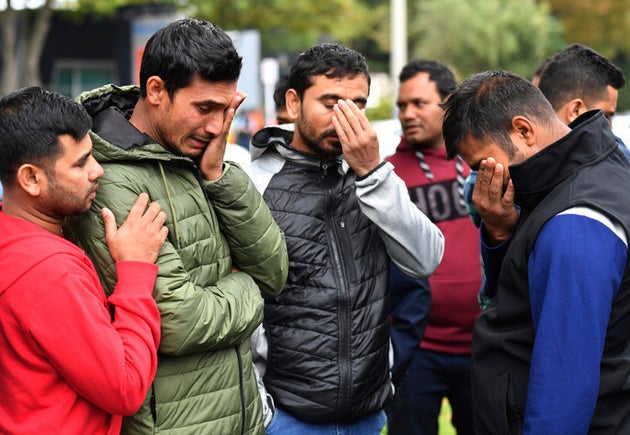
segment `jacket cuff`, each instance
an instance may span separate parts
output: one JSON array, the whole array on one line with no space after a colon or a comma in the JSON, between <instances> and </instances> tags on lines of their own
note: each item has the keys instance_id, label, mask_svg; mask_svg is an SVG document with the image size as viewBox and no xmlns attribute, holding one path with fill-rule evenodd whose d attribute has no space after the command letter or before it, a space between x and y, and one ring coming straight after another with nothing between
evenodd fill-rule
<instances>
[{"instance_id":1,"label":"jacket cuff","mask_svg":"<svg viewBox=\"0 0 630 435\"><path fill-rule=\"evenodd\" d=\"M357 177L356 180L359 181L363 180L370 176L384 165L386 164L386 161L382 161L382 162L369 172L368 173L361 177Z\"/></svg>"},{"instance_id":2,"label":"jacket cuff","mask_svg":"<svg viewBox=\"0 0 630 435\"><path fill-rule=\"evenodd\" d=\"M116 285L116 289L125 288L125 293L142 293L146 292L146 286L153 288L159 268L156 264L152 263L137 261L120 261L116 263L116 268L118 280Z\"/></svg>"}]
</instances>

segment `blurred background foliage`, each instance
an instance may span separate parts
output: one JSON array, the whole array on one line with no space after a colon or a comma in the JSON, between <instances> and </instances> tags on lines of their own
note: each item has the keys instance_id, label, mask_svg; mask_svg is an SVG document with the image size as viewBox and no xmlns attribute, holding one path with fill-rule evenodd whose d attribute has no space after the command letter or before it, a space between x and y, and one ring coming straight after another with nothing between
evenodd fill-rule
<instances>
[{"instance_id":1,"label":"blurred background foliage","mask_svg":"<svg viewBox=\"0 0 630 435\"><path fill-rule=\"evenodd\" d=\"M419 57L436 59L452 67L460 80L482 69L507 69L529 78L537 64L546 57L570 43L581 42L608 56L625 71L630 71L630 39L627 35L630 24L630 0L407 0L408 58ZM155 3L171 5L185 15L205 18L220 25L227 30L258 29L261 35L261 55L279 58L284 66L305 48L322 41L338 41L366 54L372 72L389 72L390 28L390 0L327 0L306 2L294 0L163 0ZM46 31L46 22L52 10L66 10L78 17L113 14L121 6L147 4L145 0L25 0L17 7L17 0L0 0L0 17L3 69L12 62L12 53L17 47L33 49L30 69L37 65L37 47ZM15 15L29 13L42 18L32 21L33 30L27 33L29 40L24 44L16 44L10 24ZM619 111L630 109L630 84L620 92ZM24 71L16 73L17 79L36 85L36 74Z\"/></svg>"}]
</instances>

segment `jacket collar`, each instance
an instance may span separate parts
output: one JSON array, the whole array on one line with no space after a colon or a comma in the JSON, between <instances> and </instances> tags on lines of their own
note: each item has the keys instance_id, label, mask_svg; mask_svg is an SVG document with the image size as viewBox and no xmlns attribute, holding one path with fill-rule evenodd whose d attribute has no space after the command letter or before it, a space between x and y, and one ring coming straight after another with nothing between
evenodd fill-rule
<instances>
[{"instance_id":1,"label":"jacket collar","mask_svg":"<svg viewBox=\"0 0 630 435\"><path fill-rule=\"evenodd\" d=\"M510 176L513 182L515 190L515 202L526 210L534 208L543 198L565 179L582 167L594 164L606 158L617 149L616 140L602 111L591 111L583 114L568 126L573 129L564 137L540 151L523 162L509 167Z\"/></svg>"},{"instance_id":2,"label":"jacket collar","mask_svg":"<svg viewBox=\"0 0 630 435\"><path fill-rule=\"evenodd\" d=\"M298 150L291 146L291 142L293 137L294 132L284 127L277 127L267 127L261 130L254 135L251 142L250 151L252 161L256 160L269 149L273 149L286 160L308 165L320 167L326 166L329 168L334 167L338 167L340 173L345 174L349 168L342 155L337 157L331 161L323 161L313 154Z\"/></svg>"},{"instance_id":3,"label":"jacket collar","mask_svg":"<svg viewBox=\"0 0 630 435\"><path fill-rule=\"evenodd\" d=\"M122 110L115 106L111 106L102 110L93 119L93 132L109 142L117 146L122 149L127 150L143 145L153 144L157 142L146 134L141 132L130 123L127 116Z\"/></svg>"}]
</instances>

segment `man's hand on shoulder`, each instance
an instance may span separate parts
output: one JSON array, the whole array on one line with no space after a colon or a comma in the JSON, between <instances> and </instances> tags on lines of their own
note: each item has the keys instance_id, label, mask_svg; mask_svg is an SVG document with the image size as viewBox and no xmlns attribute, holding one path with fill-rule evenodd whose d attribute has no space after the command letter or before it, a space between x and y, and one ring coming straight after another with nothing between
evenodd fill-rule
<instances>
[{"instance_id":1,"label":"man's hand on shoulder","mask_svg":"<svg viewBox=\"0 0 630 435\"><path fill-rule=\"evenodd\" d=\"M104 223L106 241L111 255L114 261L139 261L151 263L155 263L169 231L164 225L166 221L166 214L161 209L160 205L156 202L149 204L149 196L145 193L141 193L131 209L123 224L118 228L112 211L106 208L101 209Z\"/></svg>"}]
</instances>

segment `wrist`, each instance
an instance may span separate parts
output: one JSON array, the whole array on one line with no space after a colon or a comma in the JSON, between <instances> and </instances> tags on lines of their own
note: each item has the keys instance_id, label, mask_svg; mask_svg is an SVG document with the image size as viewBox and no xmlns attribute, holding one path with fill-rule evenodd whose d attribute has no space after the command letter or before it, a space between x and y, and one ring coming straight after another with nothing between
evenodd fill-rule
<instances>
[{"instance_id":1,"label":"wrist","mask_svg":"<svg viewBox=\"0 0 630 435\"><path fill-rule=\"evenodd\" d=\"M201 171L205 180L208 181L215 181L222 177L224 170L225 166L222 162L221 166L202 169Z\"/></svg>"},{"instance_id":2,"label":"wrist","mask_svg":"<svg viewBox=\"0 0 630 435\"><path fill-rule=\"evenodd\" d=\"M488 246L495 246L500 244L504 242L510 238L513 233L502 229L494 228L483 225L482 229L482 233L484 240Z\"/></svg>"}]
</instances>

